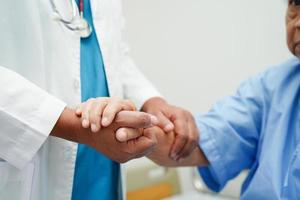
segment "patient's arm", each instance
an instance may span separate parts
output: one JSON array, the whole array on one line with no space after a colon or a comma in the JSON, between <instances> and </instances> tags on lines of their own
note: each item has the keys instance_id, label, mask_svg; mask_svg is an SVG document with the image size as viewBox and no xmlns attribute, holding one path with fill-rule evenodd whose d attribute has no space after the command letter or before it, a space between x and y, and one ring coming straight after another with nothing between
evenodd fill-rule
<instances>
[{"instance_id":1,"label":"patient's arm","mask_svg":"<svg viewBox=\"0 0 300 200\"><path fill-rule=\"evenodd\" d=\"M153 152L149 155L147 157L157 164L162 166L169 167L190 166L207 166L208 162L204 154L200 148L199 147L194 150L187 158L177 161L174 161L174 160L170 158L170 150L174 141L174 133L167 133L163 132L160 128L156 127L152 127L154 128L149 128L144 131L149 131L154 132L157 138L158 143Z\"/></svg>"}]
</instances>

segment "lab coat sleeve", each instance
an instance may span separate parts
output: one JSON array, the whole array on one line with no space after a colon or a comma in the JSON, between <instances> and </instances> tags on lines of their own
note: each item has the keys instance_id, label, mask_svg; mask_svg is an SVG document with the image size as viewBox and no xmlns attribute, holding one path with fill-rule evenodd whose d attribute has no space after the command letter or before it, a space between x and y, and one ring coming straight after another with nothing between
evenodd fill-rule
<instances>
[{"instance_id":1,"label":"lab coat sleeve","mask_svg":"<svg viewBox=\"0 0 300 200\"><path fill-rule=\"evenodd\" d=\"M47 93L35 85L18 74L10 70L0 66L0 149L0 158L6 161L17 168L22 169L27 163L31 161L34 156L46 140L59 117L65 107L65 103Z\"/></svg>"},{"instance_id":2,"label":"lab coat sleeve","mask_svg":"<svg viewBox=\"0 0 300 200\"><path fill-rule=\"evenodd\" d=\"M200 146L210 163L209 167L202 167L198 168L203 179L207 186L213 191L218 192L223 189L223 188L229 180L237 176L242 170L250 168L256 159L257 146L260 134L262 119L263 109L269 92L265 89L263 77L262 75L250 79L242 84L235 95L223 99L214 105L212 109L207 114L197 116L196 119L197 124L200 131Z\"/></svg>"}]
</instances>

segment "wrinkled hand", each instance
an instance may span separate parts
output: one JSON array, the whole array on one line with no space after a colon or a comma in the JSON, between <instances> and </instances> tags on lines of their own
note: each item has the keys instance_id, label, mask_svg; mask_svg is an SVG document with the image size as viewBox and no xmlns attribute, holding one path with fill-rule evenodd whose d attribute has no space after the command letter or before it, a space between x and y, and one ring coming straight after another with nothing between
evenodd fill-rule
<instances>
[{"instance_id":1,"label":"wrinkled hand","mask_svg":"<svg viewBox=\"0 0 300 200\"><path fill-rule=\"evenodd\" d=\"M205 156L199 147L197 147L193 150L191 154L185 158L181 159L177 161L172 159L169 157L169 153L175 138L175 136L174 132L171 132L167 134L165 134L163 130L158 127L151 127L153 128L148 128L144 130L144 134L155 134L157 139L157 144L153 151L148 155L146 156L150 159L157 164L166 167L192 166L207 166L208 162Z\"/></svg>"},{"instance_id":2,"label":"wrinkled hand","mask_svg":"<svg viewBox=\"0 0 300 200\"><path fill-rule=\"evenodd\" d=\"M162 166L169 167L174 167L178 165L178 161L175 160L170 158L169 154L173 143L174 143L175 136L174 132L170 132L167 134L161 129L158 127L152 127L154 128L149 128L144 130L145 135L146 134L151 134L155 133L155 135L157 139L157 144L152 153L147 156L150 159L157 164Z\"/></svg>"},{"instance_id":3,"label":"wrinkled hand","mask_svg":"<svg viewBox=\"0 0 300 200\"><path fill-rule=\"evenodd\" d=\"M186 157L190 155L193 150L198 146L198 141L199 137L198 130L196 126L195 121L191 113L181 108L176 107L168 104L166 101L159 97L155 97L148 100L142 107L142 111L155 115L158 119L159 123L158 126L162 128L166 132L174 131L175 137L173 144L170 150L170 157L174 160L178 160Z\"/></svg>"},{"instance_id":4,"label":"wrinkled hand","mask_svg":"<svg viewBox=\"0 0 300 200\"><path fill-rule=\"evenodd\" d=\"M143 133L144 128L153 126L156 122L151 120L154 118L149 114L140 112L124 111L119 112L111 125L102 129L95 133L91 133L90 129L86 129L82 127L80 118L76 115L74 110L69 108L65 108L51 132L50 135L78 143L87 145L93 148L115 161L123 163L131 159L137 158L149 154L157 144L155 134L151 133ZM117 133L121 133L121 139L125 141L130 140L127 142L119 142L116 137L116 133L117 129L122 131ZM136 139L128 140L135 137Z\"/></svg>"}]
</instances>

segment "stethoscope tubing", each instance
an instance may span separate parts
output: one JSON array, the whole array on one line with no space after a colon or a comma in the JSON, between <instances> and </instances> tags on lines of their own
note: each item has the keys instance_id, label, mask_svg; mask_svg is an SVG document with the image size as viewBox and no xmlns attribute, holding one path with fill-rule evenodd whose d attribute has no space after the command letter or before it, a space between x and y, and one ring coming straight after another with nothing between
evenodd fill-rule
<instances>
[{"instance_id":1,"label":"stethoscope tubing","mask_svg":"<svg viewBox=\"0 0 300 200\"><path fill-rule=\"evenodd\" d=\"M81 14L82 15L83 10L80 10L80 12L78 12L78 8L76 4L75 4L73 0L70 0L70 1L72 8L72 16L70 20L64 19L59 12L53 0L50 0L51 5L53 10L55 14L55 19L60 22L64 24L69 30L76 32L82 37L84 38L89 36L91 34L92 30L89 24L86 19L82 18L84 17L79 15ZM82 0L81 2L80 9L84 9L83 8Z\"/></svg>"}]
</instances>

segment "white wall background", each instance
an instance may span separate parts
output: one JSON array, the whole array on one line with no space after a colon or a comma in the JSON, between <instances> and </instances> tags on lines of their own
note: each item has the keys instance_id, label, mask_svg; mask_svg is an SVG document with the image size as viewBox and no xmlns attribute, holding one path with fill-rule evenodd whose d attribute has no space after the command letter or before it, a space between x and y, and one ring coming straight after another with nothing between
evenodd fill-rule
<instances>
[{"instance_id":1,"label":"white wall background","mask_svg":"<svg viewBox=\"0 0 300 200\"><path fill-rule=\"evenodd\" d=\"M131 47L131 55L142 70L170 102L188 109L194 113L204 112L208 110L212 103L224 96L233 93L241 81L252 75L259 73L271 65L283 61L290 56L285 43L285 29L284 20L286 4L284 0L254 0L250 1L240 0L219 0L215 1L209 0L123 0L125 16L127 23L126 37ZM189 179L184 179L185 191L189 189ZM182 173L190 173L186 169ZM129 167L135 165L129 162Z\"/></svg>"}]
</instances>

